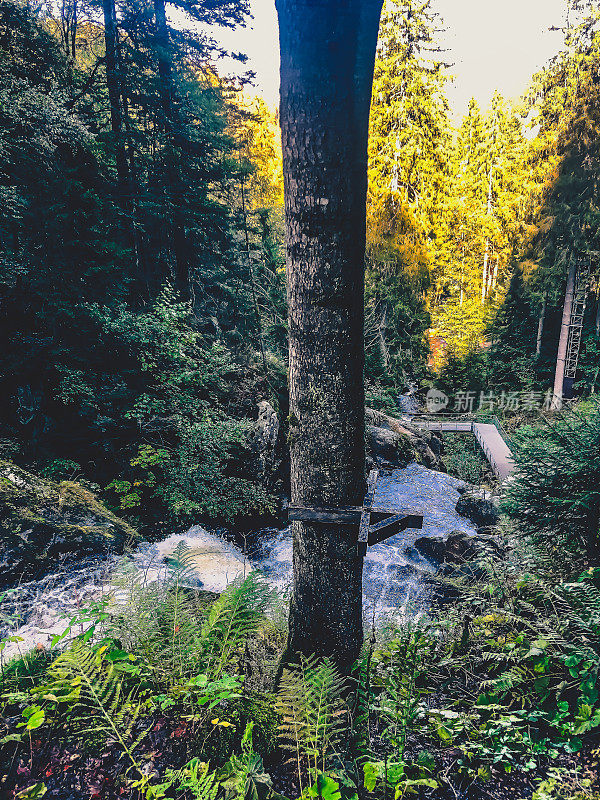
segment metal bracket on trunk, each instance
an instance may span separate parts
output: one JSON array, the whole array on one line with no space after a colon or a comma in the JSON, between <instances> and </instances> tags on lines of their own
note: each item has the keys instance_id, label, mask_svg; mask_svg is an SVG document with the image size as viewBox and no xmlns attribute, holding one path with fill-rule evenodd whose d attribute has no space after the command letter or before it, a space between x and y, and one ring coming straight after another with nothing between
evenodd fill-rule
<instances>
[{"instance_id":1,"label":"metal bracket on trunk","mask_svg":"<svg viewBox=\"0 0 600 800\"><path fill-rule=\"evenodd\" d=\"M298 521L327 524L358 525L357 557L365 557L368 547L383 541L408 528L415 529L423 529L423 515L414 513L409 509L393 509L373 508L374 499L378 476L378 470L372 470L369 475L366 494L362 506L352 506L335 508L292 506L288 508L289 521Z\"/></svg>"}]
</instances>

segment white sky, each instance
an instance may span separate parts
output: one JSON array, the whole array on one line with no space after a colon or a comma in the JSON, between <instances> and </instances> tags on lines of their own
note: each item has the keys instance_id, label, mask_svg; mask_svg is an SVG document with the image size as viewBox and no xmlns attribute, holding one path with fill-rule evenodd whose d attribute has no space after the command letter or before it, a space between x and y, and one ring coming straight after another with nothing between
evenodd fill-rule
<instances>
[{"instance_id":1,"label":"white sky","mask_svg":"<svg viewBox=\"0 0 600 800\"><path fill-rule=\"evenodd\" d=\"M483 108L487 107L496 88L508 98L516 97L524 91L532 74L557 52L562 42L561 33L548 31L551 26L564 24L566 0L436 0L436 7L443 16L447 30L443 44L448 50L445 58L454 64L452 71L456 79L448 90L454 116L458 120L466 110L470 97L474 96ZM215 31L217 37L228 49L244 52L249 58L247 67L257 73L256 88L270 105L278 103L278 70L279 62L277 24L274 0L251 0L254 19L246 29Z\"/></svg>"}]
</instances>

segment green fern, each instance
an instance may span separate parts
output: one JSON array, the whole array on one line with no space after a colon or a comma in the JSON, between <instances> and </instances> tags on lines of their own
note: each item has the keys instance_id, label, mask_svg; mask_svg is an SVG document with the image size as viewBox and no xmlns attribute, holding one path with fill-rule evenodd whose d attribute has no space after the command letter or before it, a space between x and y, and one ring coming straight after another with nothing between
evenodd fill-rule
<instances>
[{"instance_id":1,"label":"green fern","mask_svg":"<svg viewBox=\"0 0 600 800\"><path fill-rule=\"evenodd\" d=\"M405 622L400 629L395 629L392 638L380 649L374 655L375 676L374 681L379 690L374 710L378 712L383 725L381 735L387 752L399 760L403 759L406 737L414 720L421 710L421 692L417 687L417 683L425 668L426 659L430 657L432 644L426 623L418 622Z\"/></svg>"},{"instance_id":2,"label":"green fern","mask_svg":"<svg viewBox=\"0 0 600 800\"><path fill-rule=\"evenodd\" d=\"M234 582L213 604L200 632L200 641L203 648L204 668L206 672L213 680L221 675L224 669L236 661L247 638L256 633L264 618L264 615L276 594L262 578L253 572L244 579Z\"/></svg>"},{"instance_id":3,"label":"green fern","mask_svg":"<svg viewBox=\"0 0 600 800\"><path fill-rule=\"evenodd\" d=\"M163 800L172 794L167 794L172 788L187 790L195 800L216 800L220 787L214 772L209 772L209 764L201 761L197 758L193 758L186 766L179 770L167 769L165 773L165 780L159 784L149 785L145 779L132 783L132 789L138 789L146 800Z\"/></svg>"},{"instance_id":4,"label":"green fern","mask_svg":"<svg viewBox=\"0 0 600 800\"><path fill-rule=\"evenodd\" d=\"M133 754L148 731L143 732L134 739L133 731L141 710L141 704L137 699L135 690L127 693L123 689L124 675L117 664L104 660L105 646L96 651L76 640L72 646L54 661L47 670L48 683L36 690L36 694L45 700L57 704L59 708L65 703L69 728L81 734L102 734L121 749L136 770L140 773L140 766Z\"/></svg>"},{"instance_id":5,"label":"green fern","mask_svg":"<svg viewBox=\"0 0 600 800\"><path fill-rule=\"evenodd\" d=\"M352 720L353 738L353 747L360 763L374 758L372 747L370 718L373 696L371 682L371 675L374 638L362 647L361 653L353 669L353 676L356 682Z\"/></svg>"},{"instance_id":6,"label":"green fern","mask_svg":"<svg viewBox=\"0 0 600 800\"><path fill-rule=\"evenodd\" d=\"M170 688L183 685L193 676L203 672L212 680L218 679L225 669L229 670L237 665L247 639L256 633L275 598L275 593L257 573L250 573L246 578L235 581L212 604L208 610L205 597L189 588L195 581L190 549L182 542L170 556L168 569L159 581L149 582L125 568L115 583L117 595L121 602L119 613L114 616L109 632L112 637L120 641L128 652L138 653L153 667L157 682Z\"/></svg>"},{"instance_id":7,"label":"green fern","mask_svg":"<svg viewBox=\"0 0 600 800\"><path fill-rule=\"evenodd\" d=\"M597 636L600 635L600 589L590 583L580 582L572 583L563 584L561 588L562 593L572 606L573 610L577 612L578 621L583 623L588 632L593 631Z\"/></svg>"},{"instance_id":8,"label":"green fern","mask_svg":"<svg viewBox=\"0 0 600 800\"><path fill-rule=\"evenodd\" d=\"M277 702L277 708L281 716L280 735L282 747L291 752L296 767L301 790L307 775L311 783L315 782L318 774L325 771L329 762L338 751L348 727L348 710L342 698L345 688L345 681L331 662L327 658L320 661L314 656L306 658L301 656L298 664L284 670L280 681Z\"/></svg>"},{"instance_id":9,"label":"green fern","mask_svg":"<svg viewBox=\"0 0 600 800\"><path fill-rule=\"evenodd\" d=\"M517 687L527 683L529 676L526 670L515 665L501 674L501 675L493 679L484 680L480 685L481 689L491 690L502 693L512 690Z\"/></svg>"},{"instance_id":10,"label":"green fern","mask_svg":"<svg viewBox=\"0 0 600 800\"><path fill-rule=\"evenodd\" d=\"M195 800L216 800L219 789L219 785L214 772L209 772L209 765L195 758L188 763L184 769L179 772L177 784L179 789L187 789Z\"/></svg>"}]
</instances>

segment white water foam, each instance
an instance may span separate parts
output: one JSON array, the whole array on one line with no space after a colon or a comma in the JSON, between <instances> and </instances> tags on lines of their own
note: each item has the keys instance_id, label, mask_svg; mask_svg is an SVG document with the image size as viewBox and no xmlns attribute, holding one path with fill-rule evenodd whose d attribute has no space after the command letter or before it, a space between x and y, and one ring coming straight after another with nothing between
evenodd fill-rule
<instances>
[{"instance_id":1,"label":"white water foam","mask_svg":"<svg viewBox=\"0 0 600 800\"><path fill-rule=\"evenodd\" d=\"M0 606L0 621L7 613L21 617L0 630L0 636L17 635L23 641L8 643L0 657L5 662L38 646L48 648L53 636L60 634L68 627L70 617L89 605L112 593L110 575L125 563L137 570L146 582L160 580L169 568L168 558L182 541L189 549L189 557L194 566L195 585L207 591L222 592L231 581L253 569L261 570L271 584L284 591L289 589L292 579L292 539L290 527L283 530L265 529L247 538L257 540L248 556L234 544L195 525L184 533L172 535L159 543L141 545L132 555L103 561L89 560L74 569L21 585ZM424 514L425 519L423 531L408 530L370 548L365 559L363 584L365 617L380 619L392 614L417 612L427 607L427 575L435 572L436 567L414 549L414 541L421 536L443 538L453 531L475 533L473 525L454 511L462 482L443 473L436 472L416 464L411 464L406 468L380 478L375 504L380 507L405 507Z\"/></svg>"}]
</instances>

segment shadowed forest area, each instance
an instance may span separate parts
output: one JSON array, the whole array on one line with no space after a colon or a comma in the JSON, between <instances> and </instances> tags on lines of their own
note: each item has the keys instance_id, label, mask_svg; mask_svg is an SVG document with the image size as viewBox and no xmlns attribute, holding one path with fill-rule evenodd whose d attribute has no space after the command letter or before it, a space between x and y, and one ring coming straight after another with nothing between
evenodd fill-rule
<instances>
[{"instance_id":1,"label":"shadowed forest area","mask_svg":"<svg viewBox=\"0 0 600 800\"><path fill-rule=\"evenodd\" d=\"M244 56L222 46L222 32L251 24L251 0L0 0L0 703L0 798L231 800L503 800L598 800L600 794L600 300L598 179L600 175L600 7L591 0L565 0L564 45L517 100L496 92L488 110L473 101L457 124L447 99L454 66L443 46L443 4L428 0L303 0L277 0L281 55L281 108L271 108L257 95ZM383 486L394 535L364 560L356 543L387 522L368 475ZM510 456L510 475L500 475L472 425L494 426ZM439 420L469 422L472 427L443 430ZM241 63L236 78L226 75L232 59Z\"/></svg>"}]
</instances>

